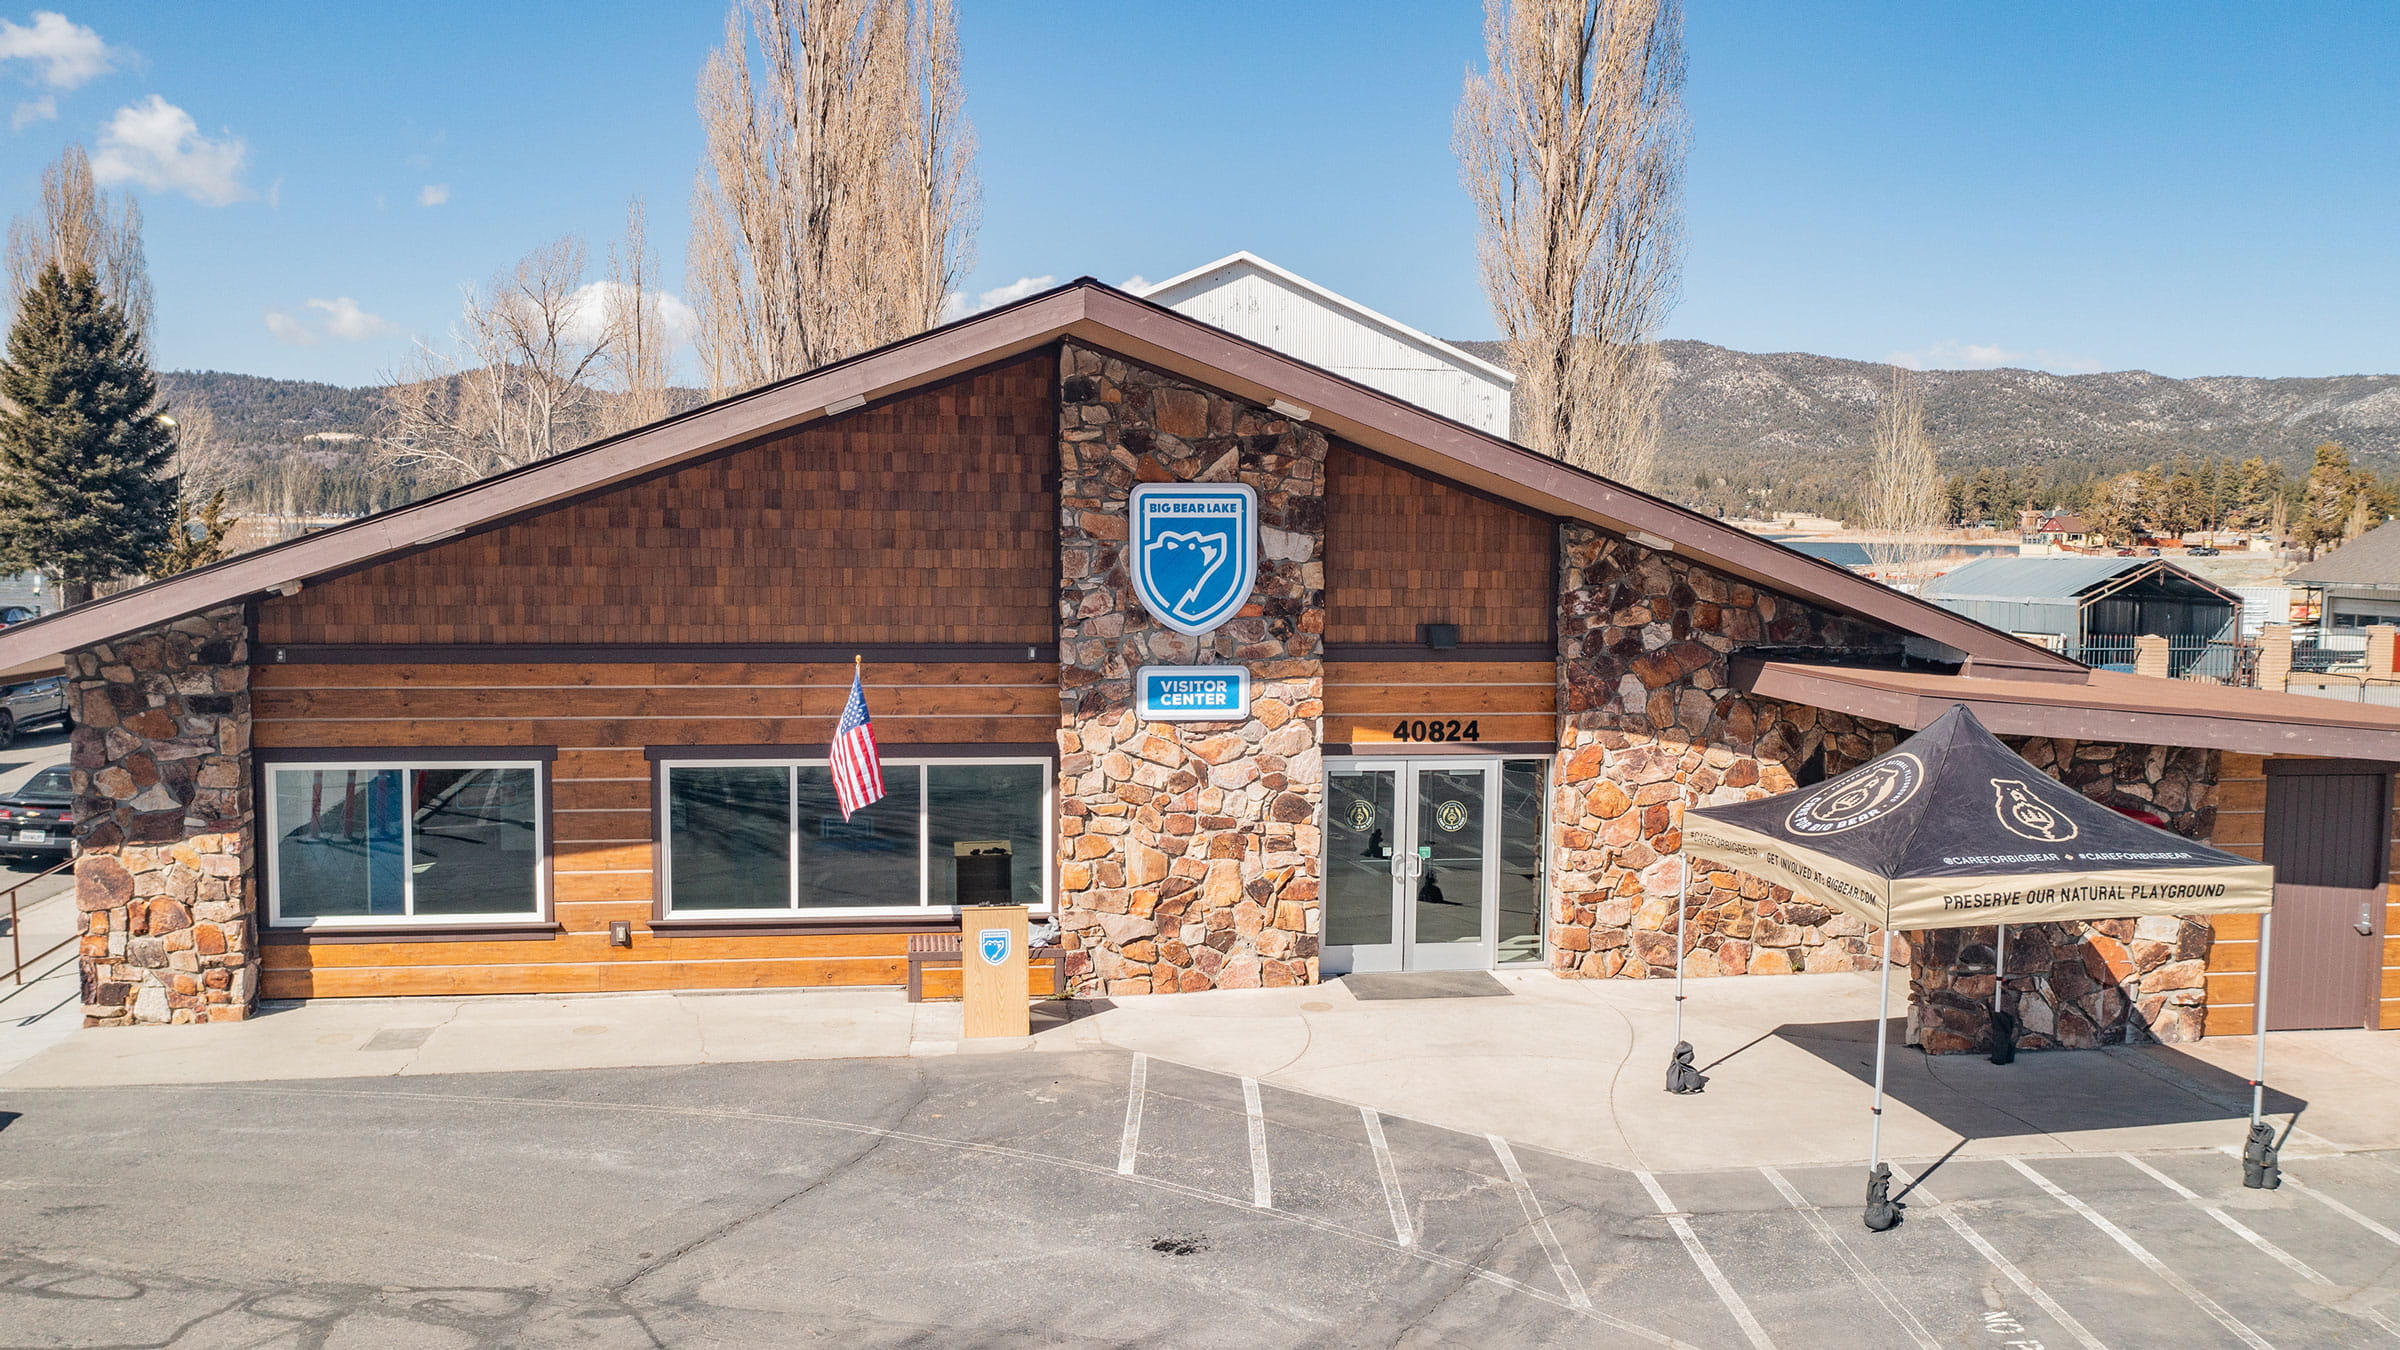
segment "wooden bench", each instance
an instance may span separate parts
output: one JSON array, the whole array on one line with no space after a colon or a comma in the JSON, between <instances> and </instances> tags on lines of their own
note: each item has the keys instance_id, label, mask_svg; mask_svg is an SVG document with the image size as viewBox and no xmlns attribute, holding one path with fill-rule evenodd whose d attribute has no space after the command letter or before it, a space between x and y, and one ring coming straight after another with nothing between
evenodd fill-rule
<instances>
[{"instance_id":1,"label":"wooden bench","mask_svg":"<svg viewBox=\"0 0 2400 1350\"><path fill-rule=\"evenodd\" d=\"M907 1000L912 1003L924 1001L924 974L928 966L956 968L961 962L962 939L959 933L922 933L910 935L907 944ZM1051 983L1050 998L1064 997L1067 991L1067 949L1057 945L1034 946L1028 953L1029 983L1040 974L1034 968L1047 961L1050 967Z\"/></svg>"}]
</instances>

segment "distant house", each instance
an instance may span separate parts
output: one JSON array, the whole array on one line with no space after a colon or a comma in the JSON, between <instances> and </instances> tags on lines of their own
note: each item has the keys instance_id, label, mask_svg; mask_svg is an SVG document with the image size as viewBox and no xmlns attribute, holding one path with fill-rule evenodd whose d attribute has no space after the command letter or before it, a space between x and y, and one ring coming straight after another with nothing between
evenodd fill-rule
<instances>
[{"instance_id":1,"label":"distant house","mask_svg":"<svg viewBox=\"0 0 2400 1350\"><path fill-rule=\"evenodd\" d=\"M2161 559L2108 557L1998 557L1976 560L1926 584L1923 597L1961 614L2095 666L2133 668L2136 637L2159 634L2170 639L2170 674L2207 674L2205 661L2230 662L2227 646L2238 637L2241 602L2235 593Z\"/></svg>"},{"instance_id":2,"label":"distant house","mask_svg":"<svg viewBox=\"0 0 2400 1350\"><path fill-rule=\"evenodd\" d=\"M2026 542L2068 547L2096 547L2100 541L2083 518L2073 514L2059 513L2037 517L2025 530Z\"/></svg>"},{"instance_id":3,"label":"distant house","mask_svg":"<svg viewBox=\"0 0 2400 1350\"><path fill-rule=\"evenodd\" d=\"M1390 318L1248 252L1239 252L1146 288L1142 297L1188 316L1327 369L1493 435L1509 436L1514 377L1507 370Z\"/></svg>"},{"instance_id":4,"label":"distant house","mask_svg":"<svg viewBox=\"0 0 2400 1350\"><path fill-rule=\"evenodd\" d=\"M2381 525L2321 558L2296 570L2287 579L2290 585L2315 592L2321 603L2321 630L2327 635L2356 634L2380 624L2400 624L2400 521Z\"/></svg>"}]
</instances>

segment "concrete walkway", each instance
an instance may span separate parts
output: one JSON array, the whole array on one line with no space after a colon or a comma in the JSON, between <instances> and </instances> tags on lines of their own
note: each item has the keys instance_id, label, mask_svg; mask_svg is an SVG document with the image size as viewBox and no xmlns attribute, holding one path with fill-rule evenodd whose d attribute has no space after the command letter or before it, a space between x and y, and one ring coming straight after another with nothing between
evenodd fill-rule
<instances>
[{"instance_id":1,"label":"concrete walkway","mask_svg":"<svg viewBox=\"0 0 2400 1350\"><path fill-rule=\"evenodd\" d=\"M1495 976L1499 996L1363 1000L1340 981L1313 988L1219 992L1077 1006L1078 1017L1045 1019L1026 1042L961 1042L956 1004L908 1005L894 989L319 1002L275 1006L244 1024L78 1031L0 1075L0 1107L11 1088L203 1083L838 1059L1119 1048L1469 1133L1496 1135L1593 1162L1655 1170L1848 1164L1866 1157L1875 976L1806 976L1694 982L1684 1030L1712 1081L1704 1095L1674 1098L1661 1090L1673 1032L1671 985L1566 980L1532 970ZM1973 1057L1931 1058L1893 1046L1884 1151L1900 1160L2222 1148L2240 1144L2251 1040L2224 1037L2191 1047L2029 1054L2004 1067ZM2271 1111L2301 1114L2292 1152L2400 1148L2400 1035L2283 1032L2270 1040ZM10 1061L9 1028L0 1026L0 1067Z\"/></svg>"}]
</instances>

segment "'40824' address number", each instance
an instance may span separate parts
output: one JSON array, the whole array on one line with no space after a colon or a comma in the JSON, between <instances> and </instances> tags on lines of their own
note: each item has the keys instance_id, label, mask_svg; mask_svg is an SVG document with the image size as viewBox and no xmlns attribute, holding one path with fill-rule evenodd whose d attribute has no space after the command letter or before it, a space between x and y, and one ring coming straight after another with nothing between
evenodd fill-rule
<instances>
[{"instance_id":1,"label":"'40824' address number","mask_svg":"<svg viewBox=\"0 0 2400 1350\"><path fill-rule=\"evenodd\" d=\"M1480 741L1478 722L1474 720L1461 721L1457 719L1432 719L1428 720L1407 720L1396 723L1391 734L1394 741L1417 742Z\"/></svg>"}]
</instances>

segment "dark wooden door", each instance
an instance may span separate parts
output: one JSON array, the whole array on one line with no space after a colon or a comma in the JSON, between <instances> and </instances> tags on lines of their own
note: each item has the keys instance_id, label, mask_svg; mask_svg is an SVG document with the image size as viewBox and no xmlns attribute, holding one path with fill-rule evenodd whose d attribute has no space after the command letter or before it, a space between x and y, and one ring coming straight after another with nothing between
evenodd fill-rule
<instances>
[{"instance_id":1,"label":"dark wooden door","mask_svg":"<svg viewBox=\"0 0 2400 1350\"><path fill-rule=\"evenodd\" d=\"M2266 1021L2269 1030L2342 1028L2374 1025L2390 835L2389 766L2329 761L2269 761L2263 857L2277 869Z\"/></svg>"}]
</instances>

